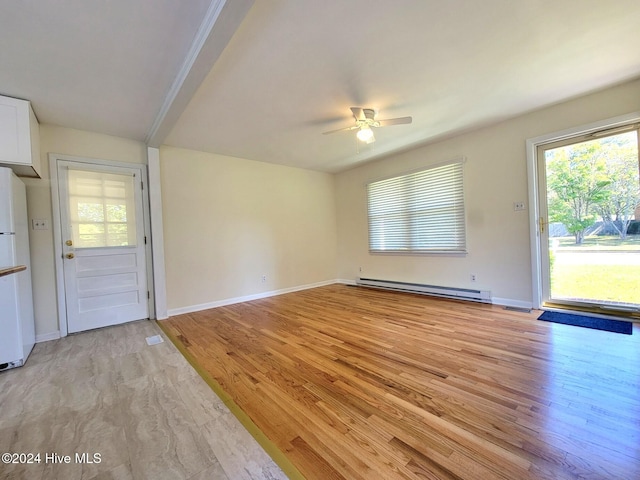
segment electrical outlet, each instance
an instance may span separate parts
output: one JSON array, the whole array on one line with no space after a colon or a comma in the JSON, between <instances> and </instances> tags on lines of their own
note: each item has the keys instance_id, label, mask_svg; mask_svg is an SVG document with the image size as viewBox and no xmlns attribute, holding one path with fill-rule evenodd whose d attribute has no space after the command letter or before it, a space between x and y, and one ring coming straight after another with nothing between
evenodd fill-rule
<instances>
[{"instance_id":1,"label":"electrical outlet","mask_svg":"<svg viewBox=\"0 0 640 480\"><path fill-rule=\"evenodd\" d=\"M470 276L470 280L473 282L475 282L477 278L476 275L477 274L471 274Z\"/></svg>"},{"instance_id":2,"label":"electrical outlet","mask_svg":"<svg viewBox=\"0 0 640 480\"><path fill-rule=\"evenodd\" d=\"M48 221L45 219L32 219L32 229L35 230L48 230Z\"/></svg>"},{"instance_id":3,"label":"electrical outlet","mask_svg":"<svg viewBox=\"0 0 640 480\"><path fill-rule=\"evenodd\" d=\"M519 202L514 202L514 211L524 211L525 209L525 203L521 201Z\"/></svg>"},{"instance_id":4,"label":"electrical outlet","mask_svg":"<svg viewBox=\"0 0 640 480\"><path fill-rule=\"evenodd\" d=\"M267 279L267 276L266 275L262 275L261 277L261 281L262 283L266 283Z\"/></svg>"}]
</instances>

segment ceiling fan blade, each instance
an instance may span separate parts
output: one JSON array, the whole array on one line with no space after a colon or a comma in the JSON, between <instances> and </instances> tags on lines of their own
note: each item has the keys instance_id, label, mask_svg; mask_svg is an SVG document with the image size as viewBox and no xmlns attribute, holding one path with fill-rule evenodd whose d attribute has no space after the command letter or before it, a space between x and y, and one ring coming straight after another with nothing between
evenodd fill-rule
<instances>
[{"instance_id":1,"label":"ceiling fan blade","mask_svg":"<svg viewBox=\"0 0 640 480\"><path fill-rule=\"evenodd\" d=\"M412 117L408 116L407 117L403 117L390 119L378 120L379 126L385 126L403 124L408 124L412 123Z\"/></svg>"},{"instance_id":2,"label":"ceiling fan blade","mask_svg":"<svg viewBox=\"0 0 640 480\"><path fill-rule=\"evenodd\" d=\"M326 135L335 133L343 131L350 131L359 128L359 127L354 125L354 126L347 127L329 131L325 132L323 132L323 135Z\"/></svg>"},{"instance_id":3,"label":"ceiling fan blade","mask_svg":"<svg viewBox=\"0 0 640 480\"><path fill-rule=\"evenodd\" d=\"M356 121L361 120L365 120L366 117L365 117L363 109L359 107L351 107L351 110L356 120Z\"/></svg>"}]
</instances>

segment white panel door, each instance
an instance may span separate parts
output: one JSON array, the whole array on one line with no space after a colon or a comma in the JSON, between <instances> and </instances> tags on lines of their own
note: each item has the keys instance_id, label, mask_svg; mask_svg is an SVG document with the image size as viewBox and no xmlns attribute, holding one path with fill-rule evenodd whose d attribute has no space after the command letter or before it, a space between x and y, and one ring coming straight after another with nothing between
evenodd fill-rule
<instances>
[{"instance_id":1,"label":"white panel door","mask_svg":"<svg viewBox=\"0 0 640 480\"><path fill-rule=\"evenodd\" d=\"M64 280L68 332L71 333L148 318L148 302L142 192L142 169L135 165L130 168L88 164L69 161L58 161L58 174Z\"/></svg>"}]
</instances>

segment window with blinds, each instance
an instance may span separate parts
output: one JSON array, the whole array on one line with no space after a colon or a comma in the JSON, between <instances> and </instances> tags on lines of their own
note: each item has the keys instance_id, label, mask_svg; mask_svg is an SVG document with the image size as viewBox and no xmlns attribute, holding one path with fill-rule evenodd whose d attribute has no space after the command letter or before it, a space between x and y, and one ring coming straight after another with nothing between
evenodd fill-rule
<instances>
[{"instance_id":1,"label":"window with blinds","mask_svg":"<svg viewBox=\"0 0 640 480\"><path fill-rule=\"evenodd\" d=\"M74 245L78 248L100 248L116 246L135 246L137 242L134 197L134 177L130 175L69 169L68 179L70 218Z\"/></svg>"},{"instance_id":2,"label":"window with blinds","mask_svg":"<svg viewBox=\"0 0 640 480\"><path fill-rule=\"evenodd\" d=\"M396 177L373 182L367 185L368 203L369 241L370 253L466 253L466 239L463 182L463 160L457 161Z\"/></svg>"}]
</instances>

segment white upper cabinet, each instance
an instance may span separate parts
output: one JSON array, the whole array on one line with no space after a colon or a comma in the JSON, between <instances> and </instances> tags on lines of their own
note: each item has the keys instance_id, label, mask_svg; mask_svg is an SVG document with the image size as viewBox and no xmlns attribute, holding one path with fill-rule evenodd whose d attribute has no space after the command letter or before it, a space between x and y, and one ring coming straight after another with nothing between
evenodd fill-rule
<instances>
[{"instance_id":1,"label":"white upper cabinet","mask_svg":"<svg viewBox=\"0 0 640 480\"><path fill-rule=\"evenodd\" d=\"M0 166L6 166L12 168L17 175L29 177L40 177L41 168L39 137L39 126L29 101L0 96Z\"/></svg>"}]
</instances>

